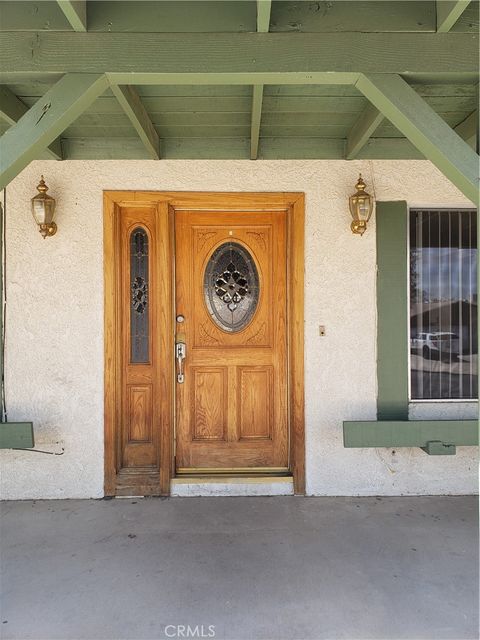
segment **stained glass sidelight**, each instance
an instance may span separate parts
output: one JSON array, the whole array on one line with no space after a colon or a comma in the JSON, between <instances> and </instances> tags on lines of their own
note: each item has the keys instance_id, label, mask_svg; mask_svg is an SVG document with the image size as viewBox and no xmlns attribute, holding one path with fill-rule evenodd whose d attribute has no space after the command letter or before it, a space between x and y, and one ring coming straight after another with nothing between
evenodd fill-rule
<instances>
[{"instance_id":1,"label":"stained glass sidelight","mask_svg":"<svg viewBox=\"0 0 480 640\"><path fill-rule=\"evenodd\" d=\"M138 227L133 230L130 239L130 325L131 347L131 363L149 363L149 302L148 235L143 228Z\"/></svg>"},{"instance_id":2,"label":"stained glass sidelight","mask_svg":"<svg viewBox=\"0 0 480 640\"><path fill-rule=\"evenodd\" d=\"M213 320L221 329L231 332L237 332L245 328L251 319L258 305L259 291L259 281L257 269L254 260L246 248L236 242L227 242L217 248L210 258L205 271L204 282L204 294L207 307Z\"/></svg>"}]
</instances>

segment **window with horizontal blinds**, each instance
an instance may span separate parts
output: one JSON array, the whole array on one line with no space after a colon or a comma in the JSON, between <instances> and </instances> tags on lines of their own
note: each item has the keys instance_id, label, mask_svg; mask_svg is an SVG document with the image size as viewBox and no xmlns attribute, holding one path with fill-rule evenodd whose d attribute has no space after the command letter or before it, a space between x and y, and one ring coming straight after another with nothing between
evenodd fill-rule
<instances>
[{"instance_id":1,"label":"window with horizontal blinds","mask_svg":"<svg viewBox=\"0 0 480 640\"><path fill-rule=\"evenodd\" d=\"M409 251L410 273L410 394L412 400L459 400L474 399L478 397L478 337L477 314L477 223L475 210L419 210L410 210L410 246Z\"/></svg>"}]
</instances>

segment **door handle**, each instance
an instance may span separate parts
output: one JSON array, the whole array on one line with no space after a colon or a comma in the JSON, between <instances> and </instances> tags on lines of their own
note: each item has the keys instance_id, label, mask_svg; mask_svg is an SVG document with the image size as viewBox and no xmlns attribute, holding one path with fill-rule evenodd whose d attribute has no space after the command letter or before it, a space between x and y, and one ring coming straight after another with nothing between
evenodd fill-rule
<instances>
[{"instance_id":1,"label":"door handle","mask_svg":"<svg viewBox=\"0 0 480 640\"><path fill-rule=\"evenodd\" d=\"M184 334L177 335L177 339L175 347L175 354L177 365L177 382L181 384L184 383L185 378L184 373L184 361L186 357L186 349L185 338Z\"/></svg>"}]
</instances>

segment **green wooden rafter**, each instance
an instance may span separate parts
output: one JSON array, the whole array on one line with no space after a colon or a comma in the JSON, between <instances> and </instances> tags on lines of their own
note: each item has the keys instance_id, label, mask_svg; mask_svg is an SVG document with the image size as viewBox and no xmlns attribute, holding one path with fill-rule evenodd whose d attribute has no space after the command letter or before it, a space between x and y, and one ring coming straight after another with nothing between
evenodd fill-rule
<instances>
[{"instance_id":1,"label":"green wooden rafter","mask_svg":"<svg viewBox=\"0 0 480 640\"><path fill-rule=\"evenodd\" d=\"M9 125L13 125L28 112L29 108L7 87L3 85L0 85L0 118L7 122ZM43 154L47 159L62 160L62 151L60 139L58 137L50 146L46 148Z\"/></svg>"},{"instance_id":2,"label":"green wooden rafter","mask_svg":"<svg viewBox=\"0 0 480 640\"><path fill-rule=\"evenodd\" d=\"M478 206L480 201L478 167L479 169L479 157L468 145L416 92L406 81L396 74L386 74L366 75L362 74L355 85L384 116L390 120L410 141L428 159L467 197Z\"/></svg>"},{"instance_id":3,"label":"green wooden rafter","mask_svg":"<svg viewBox=\"0 0 480 640\"><path fill-rule=\"evenodd\" d=\"M4 133L0 140L0 189L4 187L44 149L50 144L108 87L108 81L104 75L94 74L68 74L62 78L14 125Z\"/></svg>"},{"instance_id":4,"label":"green wooden rafter","mask_svg":"<svg viewBox=\"0 0 480 640\"><path fill-rule=\"evenodd\" d=\"M353 126L348 136L346 146L346 159L350 160L355 158L384 119L383 115L373 104L368 104L358 120Z\"/></svg>"},{"instance_id":5,"label":"green wooden rafter","mask_svg":"<svg viewBox=\"0 0 480 640\"><path fill-rule=\"evenodd\" d=\"M137 92L133 87L126 85L111 85L111 89L137 132L151 159L160 159L160 143L158 134Z\"/></svg>"},{"instance_id":6,"label":"green wooden rafter","mask_svg":"<svg viewBox=\"0 0 480 640\"><path fill-rule=\"evenodd\" d=\"M86 0L57 0L57 2L74 31L79 32L87 32L87 4Z\"/></svg>"},{"instance_id":7,"label":"green wooden rafter","mask_svg":"<svg viewBox=\"0 0 480 640\"><path fill-rule=\"evenodd\" d=\"M262 110L264 87L261 83L253 86L252 101L251 130L250 153L250 159L255 160L258 156L258 152L260 133ZM257 32L266 34L269 30L272 0L257 0Z\"/></svg>"},{"instance_id":8,"label":"green wooden rafter","mask_svg":"<svg viewBox=\"0 0 480 640\"><path fill-rule=\"evenodd\" d=\"M471 113L460 123L454 128L455 132L471 147L475 150L477 149L478 134L479 126L479 112L478 109Z\"/></svg>"},{"instance_id":9,"label":"green wooden rafter","mask_svg":"<svg viewBox=\"0 0 480 640\"><path fill-rule=\"evenodd\" d=\"M471 2L471 0L437 0L436 3L437 25L437 33L446 33L451 29Z\"/></svg>"}]
</instances>

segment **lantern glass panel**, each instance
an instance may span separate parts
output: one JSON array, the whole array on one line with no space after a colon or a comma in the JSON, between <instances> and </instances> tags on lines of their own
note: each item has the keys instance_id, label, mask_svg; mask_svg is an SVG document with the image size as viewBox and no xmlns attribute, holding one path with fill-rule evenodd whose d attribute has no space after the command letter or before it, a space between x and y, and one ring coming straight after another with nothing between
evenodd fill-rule
<instances>
[{"instance_id":1,"label":"lantern glass panel","mask_svg":"<svg viewBox=\"0 0 480 640\"><path fill-rule=\"evenodd\" d=\"M32 211L37 224L49 224L53 222L55 213L55 201L51 196L41 194L40 195L32 199Z\"/></svg>"},{"instance_id":2,"label":"lantern glass panel","mask_svg":"<svg viewBox=\"0 0 480 640\"><path fill-rule=\"evenodd\" d=\"M362 220L368 221L370 213L370 198L361 197L358 199L358 203L357 207L359 219Z\"/></svg>"}]
</instances>

